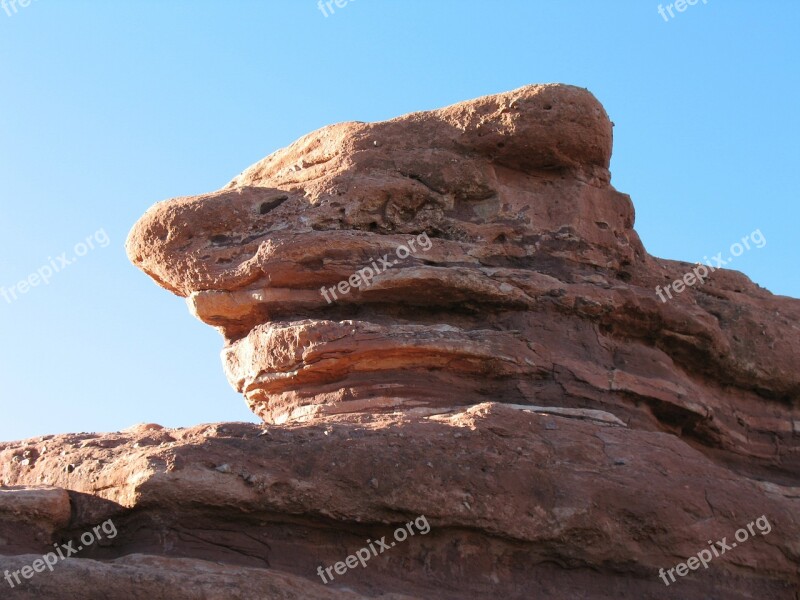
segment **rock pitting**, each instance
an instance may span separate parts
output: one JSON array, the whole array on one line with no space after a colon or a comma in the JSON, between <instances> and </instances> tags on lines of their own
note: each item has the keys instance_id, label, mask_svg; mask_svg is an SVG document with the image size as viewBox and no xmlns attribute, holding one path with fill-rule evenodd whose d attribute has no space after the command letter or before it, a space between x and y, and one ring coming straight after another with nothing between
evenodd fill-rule
<instances>
[{"instance_id":1,"label":"rock pitting","mask_svg":"<svg viewBox=\"0 0 800 600\"><path fill-rule=\"evenodd\" d=\"M163 287L187 299L192 314L222 332L224 373L266 425L231 424L170 431L153 426L118 434L45 440L0 445L4 486L28 486L0 491L0 554L44 553L45 544L113 514L123 534L96 554L27 584L68 586L86 576L114 580L134 597L152 597L154 588L136 582L149 571L174 598L253 597L252 587L235 583L245 569L280 597L375 597L383 593L422 598L741 598L800 599L800 373L800 301L772 295L737 272L721 270L666 303L653 290L683 276L693 265L651 257L634 231L634 205L610 183L612 126L600 103L586 90L564 85L537 85L381 123L344 123L315 131L246 170L219 192L158 203L136 224L128 239L129 258ZM315 573L418 515L427 515L432 530L324 586ZM666 587L658 569L669 569L764 515L772 528ZM6 533L2 514L32 514L14 536ZM177 589L194 568L206 573L201 587Z\"/></svg>"}]
</instances>

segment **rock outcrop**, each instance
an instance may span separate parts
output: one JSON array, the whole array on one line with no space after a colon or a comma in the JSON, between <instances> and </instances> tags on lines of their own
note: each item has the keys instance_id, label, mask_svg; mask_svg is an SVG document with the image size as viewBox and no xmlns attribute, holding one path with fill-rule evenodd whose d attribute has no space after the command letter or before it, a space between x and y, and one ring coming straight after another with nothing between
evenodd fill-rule
<instances>
[{"instance_id":1,"label":"rock outcrop","mask_svg":"<svg viewBox=\"0 0 800 600\"><path fill-rule=\"evenodd\" d=\"M273 598L377 597L381 593L421 598L752 598L799 599L800 559L800 301L772 295L738 272L707 269L706 280L663 302L654 291L698 267L649 256L634 229L634 205L610 183L612 126L602 106L585 89L544 84L379 123L345 123L318 130L250 167L219 192L158 203L136 224L128 239L129 258L159 284L186 299L193 314L222 332L224 372L265 426L230 424L169 431L155 426L102 436L71 436L0 445L2 484L16 487L0 491L0 553L29 555L111 517L121 534L57 573L36 575L27 588L112 580L138 598L169 588L173 598L252 597L253 581L270 587ZM316 568L333 564L422 514L432 528L323 586ZM759 519L769 524L708 564L666 585L659 575ZM27 516L12 536L3 519L17 511ZM138 583L149 572L161 588ZM195 569L201 584L185 589Z\"/></svg>"}]
</instances>

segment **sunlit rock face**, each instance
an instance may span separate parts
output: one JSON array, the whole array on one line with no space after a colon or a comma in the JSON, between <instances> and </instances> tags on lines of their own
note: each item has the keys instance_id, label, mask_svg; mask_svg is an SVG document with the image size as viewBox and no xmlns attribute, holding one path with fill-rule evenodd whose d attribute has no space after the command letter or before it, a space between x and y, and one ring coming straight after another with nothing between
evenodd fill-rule
<instances>
[{"instance_id":1,"label":"sunlit rock face","mask_svg":"<svg viewBox=\"0 0 800 600\"><path fill-rule=\"evenodd\" d=\"M663 303L654 290L684 276L694 265L649 257L634 230L634 211L630 198L611 187L609 169L613 127L600 103L587 90L565 85L532 85L513 91L378 123L342 123L313 132L247 169L219 192L164 201L151 208L134 227L127 244L130 259L162 286L187 299L192 314L221 331L225 340L223 364L231 384L244 394L251 409L268 423L300 421L337 413L371 414L400 411L428 414L486 402L601 411L635 429L677 434L705 453L748 470L789 476L800 468L798 396L799 301L771 295L737 272L721 270Z\"/></svg>"}]
</instances>

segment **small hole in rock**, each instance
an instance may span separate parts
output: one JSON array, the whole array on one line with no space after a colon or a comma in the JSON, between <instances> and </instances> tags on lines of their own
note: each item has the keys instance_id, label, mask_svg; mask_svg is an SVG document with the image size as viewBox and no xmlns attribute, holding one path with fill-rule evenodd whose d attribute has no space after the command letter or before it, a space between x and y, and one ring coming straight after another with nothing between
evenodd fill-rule
<instances>
[{"instance_id":1,"label":"small hole in rock","mask_svg":"<svg viewBox=\"0 0 800 600\"><path fill-rule=\"evenodd\" d=\"M264 202L260 205L259 209L259 213L263 215L268 213L279 206L287 200L288 200L288 196L281 196L270 201Z\"/></svg>"},{"instance_id":2,"label":"small hole in rock","mask_svg":"<svg viewBox=\"0 0 800 600\"><path fill-rule=\"evenodd\" d=\"M220 235L215 235L210 237L210 242L213 244L224 244L229 241L230 238L226 235L218 234Z\"/></svg>"}]
</instances>

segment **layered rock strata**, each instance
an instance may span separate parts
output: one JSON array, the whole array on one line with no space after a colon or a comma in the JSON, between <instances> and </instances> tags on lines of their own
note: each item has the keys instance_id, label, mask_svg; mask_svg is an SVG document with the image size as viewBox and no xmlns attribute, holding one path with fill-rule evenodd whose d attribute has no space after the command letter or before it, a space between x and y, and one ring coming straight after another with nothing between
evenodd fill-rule
<instances>
[{"instance_id":1,"label":"layered rock strata","mask_svg":"<svg viewBox=\"0 0 800 600\"><path fill-rule=\"evenodd\" d=\"M61 436L0 445L1 481L15 486L48 484L69 491L73 517L64 524L62 500L50 504L46 537L20 530L12 543L16 558L0 558L0 571L18 569L49 550L52 542L65 543L111 518L120 534L93 546L12 591L1 581L10 598L42 598L31 592L62 587L85 591L69 598L243 598L406 598L455 600L505 597L516 600L535 598L613 600L620 598L703 600L710 598L796 600L800 559L800 489L736 475L670 433L656 433L620 425L599 414L563 414L499 403L486 403L436 415L420 416L408 411L365 417L355 414L320 417L314 422L270 426L231 423L186 429ZM431 526L427 535L415 535L324 585L317 568L332 566L384 536L389 544L394 531L423 514ZM771 529L765 536L758 528L748 540L667 587L659 577L659 569L669 569L709 547L707 540L734 542L734 533L765 514ZM22 467L13 457L47 446L35 463ZM0 510L0 523L11 517Z\"/></svg>"},{"instance_id":2,"label":"layered rock strata","mask_svg":"<svg viewBox=\"0 0 800 600\"><path fill-rule=\"evenodd\" d=\"M676 434L701 450L756 474L770 472L788 482L800 469L798 301L771 295L737 272L722 270L664 303L654 290L684 276L694 265L650 257L634 231L634 208L628 196L613 189L608 169L612 146L612 125L598 101L587 90L563 85L535 85L438 110L411 114L383 123L344 123L315 131L246 170L221 191L157 204L135 225L127 243L131 260L167 289L186 297L193 314L223 332L223 366L232 385L243 393L253 411L269 423L314 419L317 414L366 413L415 408L435 411L489 401L606 410L635 429Z\"/></svg>"},{"instance_id":3,"label":"layered rock strata","mask_svg":"<svg viewBox=\"0 0 800 600\"><path fill-rule=\"evenodd\" d=\"M651 257L635 232L633 203L609 183L612 126L602 106L585 90L565 85L538 85L380 123L343 123L314 132L251 167L220 191L158 203L136 224L128 239L129 258L159 284L186 299L193 314L222 332L224 372L265 424L219 424L172 430L149 424L122 433L69 435L0 444L0 572L21 572L46 552L110 520L120 533L7 591L10 598L354 598L665 599L800 600L800 399L798 380L800 301L770 294L736 271L719 270L663 303L654 290L682 277L696 265ZM412 537L325 584L317 569L336 564L422 515L431 531ZM707 567L692 568L691 557L716 549Z\"/></svg>"}]
</instances>

